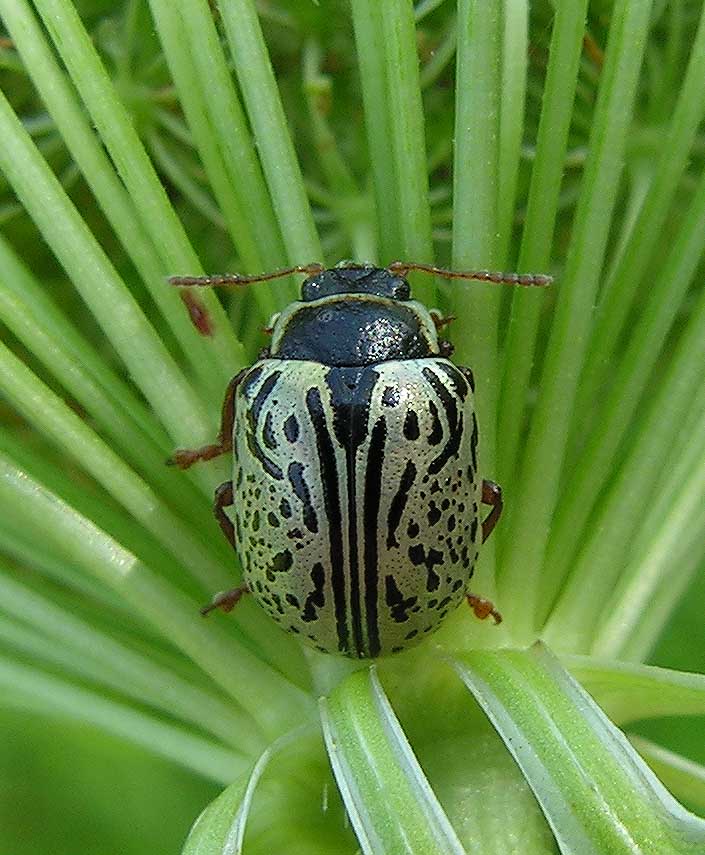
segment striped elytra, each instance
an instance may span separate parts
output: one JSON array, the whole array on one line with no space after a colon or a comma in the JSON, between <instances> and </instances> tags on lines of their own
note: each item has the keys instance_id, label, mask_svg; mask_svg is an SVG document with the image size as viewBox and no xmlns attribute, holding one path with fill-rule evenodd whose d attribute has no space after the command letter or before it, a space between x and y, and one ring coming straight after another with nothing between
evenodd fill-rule
<instances>
[{"instance_id":1,"label":"striped elytra","mask_svg":"<svg viewBox=\"0 0 705 855\"><path fill-rule=\"evenodd\" d=\"M359 367L328 366L317 362L269 359L257 363L241 382L236 396L233 481L236 541L248 587L257 600L281 626L323 651L367 658L395 652L428 635L463 600L478 551L480 486L477 476L477 429L471 389L464 375L447 359L428 357L423 359L395 360Z\"/></svg>"},{"instance_id":2,"label":"striped elytra","mask_svg":"<svg viewBox=\"0 0 705 855\"><path fill-rule=\"evenodd\" d=\"M241 558L244 585L216 598L212 607L232 608L243 593L250 593L282 628L323 652L363 658L393 654L425 639L467 597L478 616L500 618L489 603L469 594L468 587L481 543L491 531L501 511L501 491L477 476L478 428L474 405L472 373L447 359L451 345L438 339L437 331L446 321L412 299L404 273L414 265L391 265L388 269L345 263L327 271L316 264L295 270L311 274L302 285L302 297L273 319L271 344L260 360L231 380L223 410L219 442L201 449L177 451L171 461L182 467L233 451L233 479L216 490L215 516ZM240 284L274 278L274 273L256 277L176 278L178 285ZM420 269L469 278L499 277L503 274L457 274L416 265ZM493 511L481 522L479 505L493 504Z\"/></svg>"}]
</instances>

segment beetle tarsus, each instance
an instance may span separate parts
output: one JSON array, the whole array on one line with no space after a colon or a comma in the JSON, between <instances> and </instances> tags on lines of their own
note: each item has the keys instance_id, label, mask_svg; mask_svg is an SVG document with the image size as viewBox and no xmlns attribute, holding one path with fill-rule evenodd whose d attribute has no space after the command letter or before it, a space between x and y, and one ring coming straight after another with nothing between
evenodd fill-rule
<instances>
[{"instance_id":1,"label":"beetle tarsus","mask_svg":"<svg viewBox=\"0 0 705 855\"><path fill-rule=\"evenodd\" d=\"M197 449L177 449L171 457L166 461L168 465L184 469L188 468L198 461L206 461L232 451L232 437L234 418L234 398L237 386L248 372L250 368L244 368L230 380L225 394L221 412L221 423L218 435L217 442Z\"/></svg>"},{"instance_id":2,"label":"beetle tarsus","mask_svg":"<svg viewBox=\"0 0 705 855\"><path fill-rule=\"evenodd\" d=\"M249 589L246 584L227 591L218 593L213 599L211 603L201 608L200 612L202 616L206 617L213 611L218 609L226 613L232 611L244 595L250 593Z\"/></svg>"},{"instance_id":3,"label":"beetle tarsus","mask_svg":"<svg viewBox=\"0 0 705 855\"><path fill-rule=\"evenodd\" d=\"M502 622L502 615L496 609L491 601L485 598L469 594L465 597L469 605L478 619L483 620L492 616L496 626Z\"/></svg>"}]
</instances>

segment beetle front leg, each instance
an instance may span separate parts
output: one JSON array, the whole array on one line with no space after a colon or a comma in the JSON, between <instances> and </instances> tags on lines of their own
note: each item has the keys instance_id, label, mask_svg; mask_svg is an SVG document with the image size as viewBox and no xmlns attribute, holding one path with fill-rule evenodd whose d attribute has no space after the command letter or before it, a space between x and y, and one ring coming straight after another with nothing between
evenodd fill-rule
<instances>
[{"instance_id":1,"label":"beetle front leg","mask_svg":"<svg viewBox=\"0 0 705 855\"><path fill-rule=\"evenodd\" d=\"M232 437L234 417L234 400L237 387L250 369L245 367L231 379L226 390L221 412L221 423L216 443L204 446L197 449L177 449L167 461L167 465L174 465L185 470L199 460L207 461L232 450Z\"/></svg>"},{"instance_id":2,"label":"beetle front leg","mask_svg":"<svg viewBox=\"0 0 705 855\"><path fill-rule=\"evenodd\" d=\"M500 486L494 482L484 479L482 486L482 503L492 506L492 510L486 519L482 523L482 542L485 542L493 530L501 514L503 507L502 494L502 490Z\"/></svg>"}]
</instances>

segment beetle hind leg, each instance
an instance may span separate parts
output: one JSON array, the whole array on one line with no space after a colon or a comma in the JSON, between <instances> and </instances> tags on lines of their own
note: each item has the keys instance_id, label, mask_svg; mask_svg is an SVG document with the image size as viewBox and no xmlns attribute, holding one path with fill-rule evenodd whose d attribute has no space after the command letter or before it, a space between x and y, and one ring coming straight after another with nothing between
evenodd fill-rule
<instances>
[{"instance_id":1,"label":"beetle hind leg","mask_svg":"<svg viewBox=\"0 0 705 855\"><path fill-rule=\"evenodd\" d=\"M491 601L485 598L471 594L467 594L466 598L469 605L478 619L483 620L491 616L497 626L502 622L502 615L496 609Z\"/></svg>"}]
</instances>

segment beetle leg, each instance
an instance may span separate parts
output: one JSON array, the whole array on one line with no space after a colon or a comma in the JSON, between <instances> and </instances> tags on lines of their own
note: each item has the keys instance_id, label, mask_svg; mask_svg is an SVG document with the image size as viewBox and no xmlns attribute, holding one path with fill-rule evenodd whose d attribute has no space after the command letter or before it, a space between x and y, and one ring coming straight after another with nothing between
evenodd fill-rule
<instances>
[{"instance_id":1,"label":"beetle leg","mask_svg":"<svg viewBox=\"0 0 705 855\"><path fill-rule=\"evenodd\" d=\"M458 318L454 315L443 316L438 310L432 310L430 313L435 327L437 331L440 330Z\"/></svg>"},{"instance_id":2,"label":"beetle leg","mask_svg":"<svg viewBox=\"0 0 705 855\"><path fill-rule=\"evenodd\" d=\"M467 594L466 598L475 615L478 619L483 620L492 615L496 626L502 622L502 616L495 608L493 604L490 600L470 594Z\"/></svg>"},{"instance_id":3,"label":"beetle leg","mask_svg":"<svg viewBox=\"0 0 705 855\"><path fill-rule=\"evenodd\" d=\"M214 610L219 609L225 612L230 612L237 604L244 595L250 593L249 589L246 584L239 587L219 593L215 596L210 604L201 608L200 612L204 617Z\"/></svg>"},{"instance_id":4,"label":"beetle leg","mask_svg":"<svg viewBox=\"0 0 705 855\"><path fill-rule=\"evenodd\" d=\"M226 481L216 488L213 507L214 514L223 532L230 543L235 549L235 538L234 527L231 521L222 509L233 505L233 488L232 481ZM215 609L220 609L225 612L231 611L243 596L250 592L246 584L233 589L217 594L209 605L205 606L200 610L202 615L206 616Z\"/></svg>"},{"instance_id":5,"label":"beetle leg","mask_svg":"<svg viewBox=\"0 0 705 855\"><path fill-rule=\"evenodd\" d=\"M494 482L484 479L482 486L482 503L493 506L491 512L482 523L482 542L485 542L493 530L501 514L503 506L502 497L502 490L500 486Z\"/></svg>"},{"instance_id":6,"label":"beetle leg","mask_svg":"<svg viewBox=\"0 0 705 855\"><path fill-rule=\"evenodd\" d=\"M195 449L177 449L167 461L167 465L174 465L185 470L199 460L209 460L232 450L232 437L234 417L234 396L238 385L250 369L245 367L231 379L226 390L221 413L221 424L216 443L208 445Z\"/></svg>"},{"instance_id":7,"label":"beetle leg","mask_svg":"<svg viewBox=\"0 0 705 855\"><path fill-rule=\"evenodd\" d=\"M233 524L229 518L224 512L223 508L232 506L234 501L233 494L233 486L232 481L227 481L217 487L214 495L213 512L220 527L227 539L234 549L236 549L234 528Z\"/></svg>"}]
</instances>

